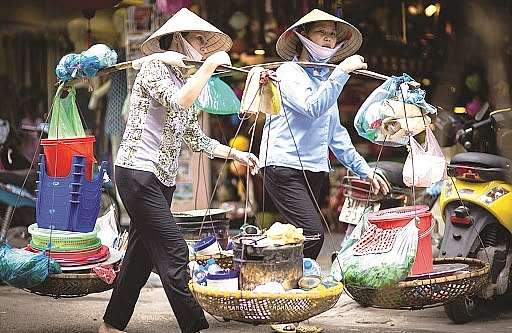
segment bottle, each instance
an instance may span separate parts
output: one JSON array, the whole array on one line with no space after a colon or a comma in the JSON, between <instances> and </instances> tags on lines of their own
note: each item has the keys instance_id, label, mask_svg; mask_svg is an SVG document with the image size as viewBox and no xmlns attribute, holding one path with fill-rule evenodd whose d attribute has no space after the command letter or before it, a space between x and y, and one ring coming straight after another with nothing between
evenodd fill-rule
<instances>
[{"instance_id":1,"label":"bottle","mask_svg":"<svg viewBox=\"0 0 512 333\"><path fill-rule=\"evenodd\" d=\"M206 285L206 281L207 271L206 271L204 266L200 265L199 265L195 268L193 280L199 284L202 285Z\"/></svg>"},{"instance_id":2,"label":"bottle","mask_svg":"<svg viewBox=\"0 0 512 333\"><path fill-rule=\"evenodd\" d=\"M314 259L308 258L303 258L303 275L304 277L309 276L317 276L321 277L322 275L322 271L320 266Z\"/></svg>"}]
</instances>

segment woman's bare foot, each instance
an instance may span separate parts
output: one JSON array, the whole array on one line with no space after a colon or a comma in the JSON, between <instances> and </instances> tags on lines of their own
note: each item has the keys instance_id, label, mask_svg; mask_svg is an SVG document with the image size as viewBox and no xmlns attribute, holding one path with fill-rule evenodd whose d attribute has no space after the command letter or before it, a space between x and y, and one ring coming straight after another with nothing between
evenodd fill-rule
<instances>
[{"instance_id":1,"label":"woman's bare foot","mask_svg":"<svg viewBox=\"0 0 512 333\"><path fill-rule=\"evenodd\" d=\"M118 330L112 326L104 322L100 325L98 332L99 333L126 333L126 332Z\"/></svg>"}]
</instances>

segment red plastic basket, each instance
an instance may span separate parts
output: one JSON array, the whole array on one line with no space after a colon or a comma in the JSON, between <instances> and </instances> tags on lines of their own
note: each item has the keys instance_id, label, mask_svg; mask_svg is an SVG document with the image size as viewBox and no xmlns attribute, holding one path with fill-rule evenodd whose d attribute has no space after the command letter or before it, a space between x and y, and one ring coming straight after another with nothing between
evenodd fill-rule
<instances>
[{"instance_id":1,"label":"red plastic basket","mask_svg":"<svg viewBox=\"0 0 512 333\"><path fill-rule=\"evenodd\" d=\"M432 213L429 211L429 207L425 205L407 206L387 209L369 213L366 216L368 221L376 225L382 229L391 229L404 226L416 216L420 219L416 226L419 228L419 236L417 254L412 268L411 275L415 275L429 273L433 272L433 262L432 251L431 234L434 226Z\"/></svg>"}]
</instances>

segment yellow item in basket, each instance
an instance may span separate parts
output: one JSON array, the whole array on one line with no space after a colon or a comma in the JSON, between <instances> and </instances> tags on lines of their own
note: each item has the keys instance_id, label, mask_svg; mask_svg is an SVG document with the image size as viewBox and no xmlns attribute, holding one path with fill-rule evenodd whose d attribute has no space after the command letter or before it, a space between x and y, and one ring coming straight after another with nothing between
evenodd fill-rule
<instances>
[{"instance_id":1,"label":"yellow item in basket","mask_svg":"<svg viewBox=\"0 0 512 333\"><path fill-rule=\"evenodd\" d=\"M290 224L285 224L278 222L274 222L272 225L264 234L265 235L276 244L282 245L296 243L300 242L305 240L305 236L303 234L303 228L297 228Z\"/></svg>"}]
</instances>

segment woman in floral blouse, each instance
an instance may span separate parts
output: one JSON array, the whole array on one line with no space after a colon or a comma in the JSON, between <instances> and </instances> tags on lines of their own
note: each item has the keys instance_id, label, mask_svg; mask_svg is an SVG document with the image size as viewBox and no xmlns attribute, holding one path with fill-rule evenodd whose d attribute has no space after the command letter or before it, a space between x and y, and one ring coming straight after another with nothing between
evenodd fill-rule
<instances>
[{"instance_id":1,"label":"woman in floral blouse","mask_svg":"<svg viewBox=\"0 0 512 333\"><path fill-rule=\"evenodd\" d=\"M167 65L156 58L144 63L135 80L131 93L129 117L115 164L116 183L121 198L130 218L130 226L127 250L99 331L103 333L120 332L125 329L132 315L141 289L145 284L153 268L158 271L164 289L182 332L195 333L209 326L202 309L195 300L188 287L189 276L187 272L188 256L188 246L176 224L170 210L178 168L178 159L183 140L193 152L201 152L211 158L216 157L233 159L250 167L252 173L257 174L259 161L255 155L226 146L205 135L199 125L194 102L212 74L218 66L231 64L227 51L232 45L231 39L211 24L184 8L177 13L141 45L142 52L147 55L169 50L178 52L194 60L206 60L190 78L186 79L187 68Z\"/></svg>"}]
</instances>

